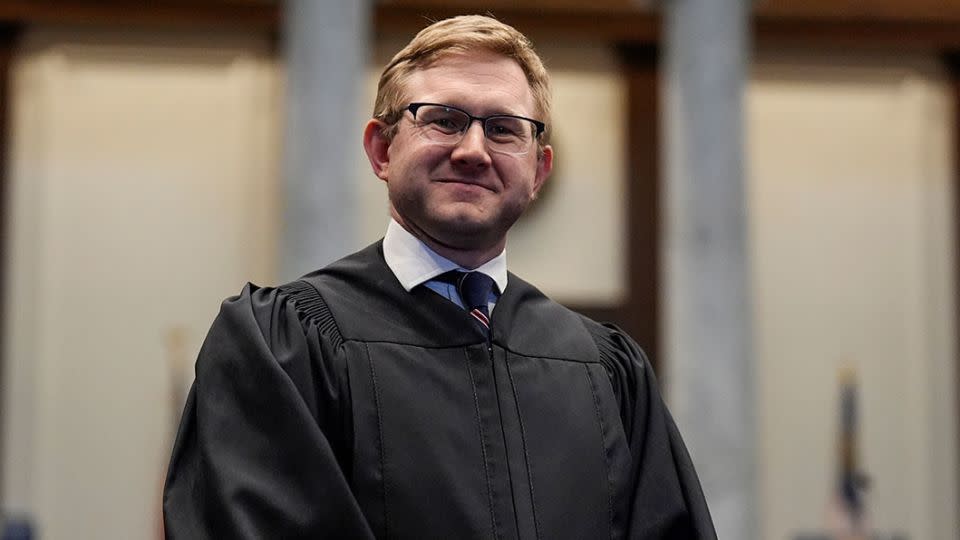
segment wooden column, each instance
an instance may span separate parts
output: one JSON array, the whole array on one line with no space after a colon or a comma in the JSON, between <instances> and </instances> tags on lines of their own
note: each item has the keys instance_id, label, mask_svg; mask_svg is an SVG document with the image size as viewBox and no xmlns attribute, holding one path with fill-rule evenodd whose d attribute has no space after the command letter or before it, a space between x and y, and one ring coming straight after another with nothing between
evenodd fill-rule
<instances>
[{"instance_id":1,"label":"wooden column","mask_svg":"<svg viewBox=\"0 0 960 540\"><path fill-rule=\"evenodd\" d=\"M600 322L611 322L619 326L635 339L648 355L655 370L659 368L661 354L659 325L660 205L659 150L659 102L658 49L652 45L625 44L618 48L627 87L627 136L623 142L627 163L627 183L625 209L626 218L623 249L626 253L626 298L618 305L569 304L570 308Z\"/></svg>"},{"instance_id":2,"label":"wooden column","mask_svg":"<svg viewBox=\"0 0 960 540\"><path fill-rule=\"evenodd\" d=\"M0 24L0 352L4 348L4 333L6 311L12 307L5 304L6 270L9 258L8 253L10 224L7 218L10 214L8 210L10 189L8 179L7 149L8 145L10 104L9 95L10 73L14 49L19 31L19 24ZM0 362L0 433L4 433L5 419L3 412L5 409L2 405L5 399L4 363ZM3 446L0 444L0 487L4 482L3 457ZM0 499L0 510L4 502ZM0 360L4 356L0 353Z\"/></svg>"},{"instance_id":3,"label":"wooden column","mask_svg":"<svg viewBox=\"0 0 960 540\"><path fill-rule=\"evenodd\" d=\"M955 290L955 320L960 322L960 49L944 53L944 58L950 78L950 87L953 104L953 142L954 146L953 157L953 197L954 259L953 266ZM955 357L955 399L957 415L956 419L957 427L957 446L958 450L957 465L954 470L959 493L960 491L960 351ZM960 325L956 325L954 330L957 337L957 343L960 343ZM958 497L958 507L960 505L960 497ZM957 514L960 515L960 507Z\"/></svg>"},{"instance_id":4,"label":"wooden column","mask_svg":"<svg viewBox=\"0 0 960 540\"><path fill-rule=\"evenodd\" d=\"M628 161L627 257L630 298L627 305L630 334L647 350L656 368L661 366L662 352L659 327L660 287L660 189L661 181L659 168L660 152L660 125L658 49L653 45L621 47L625 67L628 90L627 110L629 130L626 142Z\"/></svg>"}]
</instances>

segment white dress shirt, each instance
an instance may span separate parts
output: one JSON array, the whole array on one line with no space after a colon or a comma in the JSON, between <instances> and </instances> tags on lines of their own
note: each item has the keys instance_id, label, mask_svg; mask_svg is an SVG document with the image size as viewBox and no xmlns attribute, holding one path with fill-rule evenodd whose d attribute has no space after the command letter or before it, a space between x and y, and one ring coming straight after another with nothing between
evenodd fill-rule
<instances>
[{"instance_id":1,"label":"white dress shirt","mask_svg":"<svg viewBox=\"0 0 960 540\"><path fill-rule=\"evenodd\" d=\"M393 219L390 219L383 242L384 256L387 264L405 290L409 291L422 284L461 307L463 303L455 286L449 283L433 279L451 270L460 270L466 272L476 271L484 273L493 279L501 295L507 287L507 274L505 250L489 261L474 269L466 269L436 253ZM492 313L498 294L492 290L488 302L489 313Z\"/></svg>"}]
</instances>

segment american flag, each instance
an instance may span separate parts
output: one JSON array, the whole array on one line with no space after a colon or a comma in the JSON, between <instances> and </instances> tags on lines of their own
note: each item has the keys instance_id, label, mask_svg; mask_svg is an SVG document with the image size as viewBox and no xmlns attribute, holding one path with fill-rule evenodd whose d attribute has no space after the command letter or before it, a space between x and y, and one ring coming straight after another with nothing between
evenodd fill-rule
<instances>
[{"instance_id":1,"label":"american flag","mask_svg":"<svg viewBox=\"0 0 960 540\"><path fill-rule=\"evenodd\" d=\"M840 424L837 449L837 466L833 492L828 510L828 524L835 540L867 540L869 527L865 507L864 492L867 486L867 479L860 469L858 461L857 435L858 429L857 388L855 373L851 370L844 370L840 377Z\"/></svg>"}]
</instances>

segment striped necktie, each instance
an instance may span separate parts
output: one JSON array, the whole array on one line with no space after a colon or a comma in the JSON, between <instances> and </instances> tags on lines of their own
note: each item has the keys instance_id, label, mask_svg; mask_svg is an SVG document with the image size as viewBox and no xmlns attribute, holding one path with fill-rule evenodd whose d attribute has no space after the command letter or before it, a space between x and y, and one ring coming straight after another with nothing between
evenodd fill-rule
<instances>
[{"instance_id":1,"label":"striped necktie","mask_svg":"<svg viewBox=\"0 0 960 540\"><path fill-rule=\"evenodd\" d=\"M490 326L488 303L489 296L494 286L494 282L492 278L481 272L464 272L455 270L434 278L455 285L466 310L487 330Z\"/></svg>"}]
</instances>

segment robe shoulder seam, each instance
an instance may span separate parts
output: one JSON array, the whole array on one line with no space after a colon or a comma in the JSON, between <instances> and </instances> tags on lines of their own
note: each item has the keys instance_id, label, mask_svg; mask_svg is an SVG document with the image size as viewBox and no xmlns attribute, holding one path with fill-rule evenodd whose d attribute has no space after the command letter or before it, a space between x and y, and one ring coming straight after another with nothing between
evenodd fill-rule
<instances>
[{"instance_id":1,"label":"robe shoulder seam","mask_svg":"<svg viewBox=\"0 0 960 540\"><path fill-rule=\"evenodd\" d=\"M334 348L340 348L345 341L331 310L318 289L312 284L305 280L298 280L283 285L278 288L293 304L301 320L317 327L321 334L328 336L331 340Z\"/></svg>"},{"instance_id":2,"label":"robe shoulder seam","mask_svg":"<svg viewBox=\"0 0 960 540\"><path fill-rule=\"evenodd\" d=\"M614 336L618 335L635 348L634 353L642 360L639 364L641 370L645 370L649 361L646 352L635 342L631 336L617 325L610 323L600 323L580 314L581 322L589 334L598 352L600 363L605 364L604 357L623 355L629 355L630 352L617 347L614 343Z\"/></svg>"}]
</instances>

